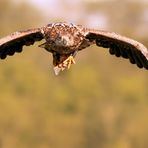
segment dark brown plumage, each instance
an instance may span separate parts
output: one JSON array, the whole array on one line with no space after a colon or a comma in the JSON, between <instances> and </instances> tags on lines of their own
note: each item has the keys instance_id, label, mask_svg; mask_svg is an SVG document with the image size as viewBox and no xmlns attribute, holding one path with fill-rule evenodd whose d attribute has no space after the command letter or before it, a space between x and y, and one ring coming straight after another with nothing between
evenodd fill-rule
<instances>
[{"instance_id":1,"label":"dark brown plumage","mask_svg":"<svg viewBox=\"0 0 148 148\"><path fill-rule=\"evenodd\" d=\"M58 74L60 70L64 70L65 68L69 68L71 64L75 63L74 59L73 58L79 50L81 50L95 43L98 46L106 48L109 48L109 53L118 57L122 57L128 59L132 64L136 64L139 68L145 67L143 68L148 69L148 51L146 47L142 44L136 41L120 35L113 32L109 32L105 31L91 29L85 28L79 25L75 25L66 23L53 23L46 26L40 28L32 29L24 31L16 32L12 34L1 39L0 40L0 57L1 59L5 59L8 55L12 55L16 52L21 52L24 45L28 46L34 44L34 42L39 41L43 39L45 39L45 43L44 43L38 47L46 48L45 49L53 54L53 63L55 67L55 73Z\"/></svg>"}]
</instances>

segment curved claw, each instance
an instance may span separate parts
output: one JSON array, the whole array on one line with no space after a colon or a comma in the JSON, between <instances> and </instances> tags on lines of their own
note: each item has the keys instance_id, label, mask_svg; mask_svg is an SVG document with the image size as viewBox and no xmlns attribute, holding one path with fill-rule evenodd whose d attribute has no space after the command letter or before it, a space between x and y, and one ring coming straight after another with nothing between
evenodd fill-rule
<instances>
[{"instance_id":1,"label":"curved claw","mask_svg":"<svg viewBox=\"0 0 148 148\"><path fill-rule=\"evenodd\" d=\"M63 62L64 66L68 67L67 68L68 70L71 66L71 64L75 64L75 61L72 55L71 55L64 61Z\"/></svg>"},{"instance_id":2,"label":"curved claw","mask_svg":"<svg viewBox=\"0 0 148 148\"><path fill-rule=\"evenodd\" d=\"M62 71L66 69L66 68L69 69L70 69L71 65L76 63L73 56L71 54L68 58L61 63L54 67L55 76L56 74L57 76L60 72L62 69Z\"/></svg>"}]
</instances>

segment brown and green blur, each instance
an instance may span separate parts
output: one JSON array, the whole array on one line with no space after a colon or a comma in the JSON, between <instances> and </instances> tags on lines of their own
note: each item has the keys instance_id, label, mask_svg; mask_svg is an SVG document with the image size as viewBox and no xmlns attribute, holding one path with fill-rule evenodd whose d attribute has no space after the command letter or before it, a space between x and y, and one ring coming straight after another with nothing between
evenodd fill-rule
<instances>
[{"instance_id":1,"label":"brown and green blur","mask_svg":"<svg viewBox=\"0 0 148 148\"><path fill-rule=\"evenodd\" d=\"M107 49L100 48L93 46L79 53L76 59L77 64L72 66L70 70L63 72L59 76L55 76L52 69L52 56L48 53L36 46L41 43L37 43L35 46L25 47L23 52L0 62L0 148L148 148L148 71L142 69L138 69L135 65L131 65L127 60L122 59L109 55ZM90 3L84 0L84 6L87 13L104 14L108 19L108 30L117 32L123 35L134 38L143 43L148 47L148 32L147 28L148 22L148 16L146 21L140 21L145 13L148 15L148 3L131 2L127 3L116 1L113 3L105 1L101 3ZM0 0L0 35L1 37L18 30L37 27L40 25L45 25L45 22L58 20L60 18L50 19L50 12L48 19L36 8L26 3L15 5L8 0ZM77 23L87 25L87 14Z\"/></svg>"}]
</instances>

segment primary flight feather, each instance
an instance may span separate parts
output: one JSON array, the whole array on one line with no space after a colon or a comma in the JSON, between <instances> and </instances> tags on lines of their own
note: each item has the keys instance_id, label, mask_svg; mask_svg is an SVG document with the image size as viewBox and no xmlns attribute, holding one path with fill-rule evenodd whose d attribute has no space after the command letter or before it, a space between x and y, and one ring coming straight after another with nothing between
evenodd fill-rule
<instances>
[{"instance_id":1,"label":"primary flight feather","mask_svg":"<svg viewBox=\"0 0 148 148\"><path fill-rule=\"evenodd\" d=\"M22 50L24 45L28 46L34 44L34 42L39 41L43 39L45 39L45 43L44 43L38 46L47 50L47 51L52 53L53 57L53 61L54 69L56 75L62 70L66 68L70 68L71 64L75 64L74 57L76 56L77 52L93 44L97 44L96 45L101 47L108 48L110 53L110 54L114 55L118 57L122 57L128 59L132 64L136 64L139 68L143 68L148 69L148 49L142 44L134 40L120 35L113 32L109 32L105 31L86 28L79 25L75 25L71 23L52 23L40 28L30 29L25 31L21 31L13 33L5 37L0 39L0 57L1 59L5 59L8 55L12 55L16 52L21 52Z\"/></svg>"}]
</instances>

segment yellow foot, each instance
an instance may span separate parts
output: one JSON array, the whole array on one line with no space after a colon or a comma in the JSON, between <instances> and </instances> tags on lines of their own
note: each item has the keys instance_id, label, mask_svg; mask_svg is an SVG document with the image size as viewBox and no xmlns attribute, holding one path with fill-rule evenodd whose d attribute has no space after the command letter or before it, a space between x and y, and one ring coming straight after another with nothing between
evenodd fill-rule
<instances>
[{"instance_id":1,"label":"yellow foot","mask_svg":"<svg viewBox=\"0 0 148 148\"><path fill-rule=\"evenodd\" d=\"M68 69L70 68L72 64L75 64L75 61L72 55L71 55L64 61L63 62L63 66Z\"/></svg>"},{"instance_id":2,"label":"yellow foot","mask_svg":"<svg viewBox=\"0 0 148 148\"><path fill-rule=\"evenodd\" d=\"M74 65L75 63L75 61L72 55L71 54L68 58L58 65L54 67L54 71L57 76L62 69L62 71L65 70L66 68L69 69L73 63Z\"/></svg>"}]
</instances>

